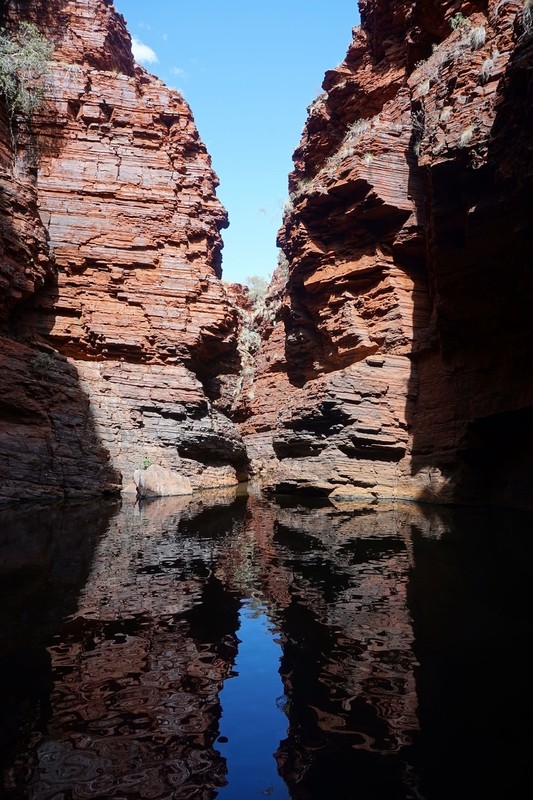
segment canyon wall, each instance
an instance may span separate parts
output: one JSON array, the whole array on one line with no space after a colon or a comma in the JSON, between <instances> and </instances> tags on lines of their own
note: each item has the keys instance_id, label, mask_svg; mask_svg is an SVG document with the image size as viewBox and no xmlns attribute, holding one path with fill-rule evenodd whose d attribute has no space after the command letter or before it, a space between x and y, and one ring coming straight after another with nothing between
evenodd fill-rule
<instances>
[{"instance_id":1,"label":"canyon wall","mask_svg":"<svg viewBox=\"0 0 533 800\"><path fill-rule=\"evenodd\" d=\"M342 496L361 494L437 501L527 504L531 495L533 384L530 376L533 231L528 199L532 176L531 67L533 52L533 10L529 2L485 0L431 2L427 0L360 0L361 22L343 63L325 74L322 93L312 105L289 179L290 198L278 239L285 255L274 276L261 325L263 342L256 359L256 378L243 397L243 429L254 474L273 490Z\"/></svg>"},{"instance_id":2,"label":"canyon wall","mask_svg":"<svg viewBox=\"0 0 533 800\"><path fill-rule=\"evenodd\" d=\"M529 0L401 0L360 0L361 20L344 61L326 74L322 93L311 106L289 183L290 197L278 240L284 252L254 330L246 330L253 312L242 290L221 283L221 230L228 220L216 197L217 180L185 99L134 63L125 22L108 0L9 0L0 11L0 24L14 29L20 20L32 21L54 45L43 105L30 121L18 119L12 131L3 103L0 108L0 498L57 497L131 489L134 470L155 462L197 488L232 484L251 475L270 490L339 496L365 495L451 502L528 503L532 488L533 383L530 376L533 233L529 203L533 141L530 109L533 11Z\"/></svg>"},{"instance_id":3,"label":"canyon wall","mask_svg":"<svg viewBox=\"0 0 533 800\"><path fill-rule=\"evenodd\" d=\"M11 132L5 107L0 107L0 159L1 263L0 478L2 499L99 493L132 486L134 470L154 462L189 479L193 488L230 484L246 476L246 457L242 440L226 413L232 404L240 363L237 346L238 315L221 281L221 229L227 225L226 214L216 197L217 179L185 99L134 63L125 22L109 0L10 0L0 23L14 29L20 20L33 22L55 47L46 82L44 103L30 122L19 119Z\"/></svg>"}]
</instances>

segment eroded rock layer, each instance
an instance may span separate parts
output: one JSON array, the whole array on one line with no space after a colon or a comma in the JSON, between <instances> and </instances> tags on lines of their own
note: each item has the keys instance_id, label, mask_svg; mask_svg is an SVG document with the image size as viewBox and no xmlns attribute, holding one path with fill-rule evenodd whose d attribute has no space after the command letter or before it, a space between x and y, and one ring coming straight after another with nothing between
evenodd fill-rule
<instances>
[{"instance_id":1,"label":"eroded rock layer","mask_svg":"<svg viewBox=\"0 0 533 800\"><path fill-rule=\"evenodd\" d=\"M73 481L87 493L129 484L137 467L154 462L190 478L193 488L234 483L246 473L243 443L226 415L239 362L236 346L237 315L221 282L220 230L228 221L215 193L217 180L185 99L134 63L125 22L108 0L55 0L51 3L11 0L1 21L13 27L22 19L34 22L56 47L46 83L46 102L27 127L20 122L12 138L4 115L1 135L2 193L2 306L3 358L12 359L2 371L2 396L10 398L0 420L2 496L8 497L71 493ZM69 454L68 463L52 457L58 448ZM47 401L57 383L58 403ZM54 420L57 415L65 418L60 429Z\"/></svg>"},{"instance_id":2,"label":"eroded rock layer","mask_svg":"<svg viewBox=\"0 0 533 800\"><path fill-rule=\"evenodd\" d=\"M275 320L265 322L253 389L246 396L248 418L243 426L255 473L277 490L343 495L401 496L446 501L465 500L526 503L531 494L531 419L533 412L533 383L530 376L533 232L527 196L531 186L531 114L526 107L531 90L533 12L528 3L487 0L460 2L360 0L361 20L343 64L326 74L322 94L312 105L289 182L290 202L279 237L289 267L277 269L269 303L280 305Z\"/></svg>"}]
</instances>

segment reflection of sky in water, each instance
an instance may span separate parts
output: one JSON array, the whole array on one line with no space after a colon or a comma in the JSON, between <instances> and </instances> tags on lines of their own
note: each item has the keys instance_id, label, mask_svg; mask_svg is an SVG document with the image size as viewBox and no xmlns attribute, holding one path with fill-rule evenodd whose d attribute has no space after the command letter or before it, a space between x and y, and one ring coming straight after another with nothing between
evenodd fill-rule
<instances>
[{"instance_id":1,"label":"reflection of sky in water","mask_svg":"<svg viewBox=\"0 0 533 800\"><path fill-rule=\"evenodd\" d=\"M221 737L227 737L228 742L218 742L216 746L227 760L228 772L228 785L216 795L229 800L244 800L261 796L284 800L289 797L288 790L279 775L273 754L287 733L287 719L279 707L283 686L278 670L282 652L280 646L276 643L264 608L251 601L245 601L240 613L239 648L234 670L235 676L225 681L220 697L222 712L220 731Z\"/></svg>"}]
</instances>

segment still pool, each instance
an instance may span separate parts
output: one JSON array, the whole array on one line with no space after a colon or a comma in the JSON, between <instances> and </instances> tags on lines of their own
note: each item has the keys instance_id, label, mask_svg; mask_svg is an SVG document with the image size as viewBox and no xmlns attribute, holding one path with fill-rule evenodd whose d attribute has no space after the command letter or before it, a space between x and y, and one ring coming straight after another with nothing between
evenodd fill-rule
<instances>
[{"instance_id":1,"label":"still pool","mask_svg":"<svg viewBox=\"0 0 533 800\"><path fill-rule=\"evenodd\" d=\"M384 505L305 503L291 498L275 501L223 492L137 504L112 500L44 506L23 504L0 511L0 796L6 800L213 800L250 800L268 797L278 800L512 800L522 797L528 781L531 748L530 581L532 515L526 513L439 508L412 504Z\"/></svg>"}]
</instances>

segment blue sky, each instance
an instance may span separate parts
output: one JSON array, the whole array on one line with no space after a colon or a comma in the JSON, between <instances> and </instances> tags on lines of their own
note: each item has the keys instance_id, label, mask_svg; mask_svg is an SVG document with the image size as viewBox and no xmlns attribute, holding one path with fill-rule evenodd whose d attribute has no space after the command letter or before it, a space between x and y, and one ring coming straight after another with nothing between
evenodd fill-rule
<instances>
[{"instance_id":1,"label":"blue sky","mask_svg":"<svg viewBox=\"0 0 533 800\"><path fill-rule=\"evenodd\" d=\"M306 116L306 107L320 92L324 72L342 61L351 39L351 28L359 22L356 0L272 0L262 3L250 0L122 0L115 0L115 6L126 18L130 33L136 39L137 60L169 85L179 89L190 105L201 137L207 146L220 181L217 194L229 213L230 228L224 231L223 276L225 280L243 282L250 275L269 276L277 261L276 234L281 222L282 208L287 196L287 176L292 168L292 153L298 144Z\"/></svg>"}]
</instances>

